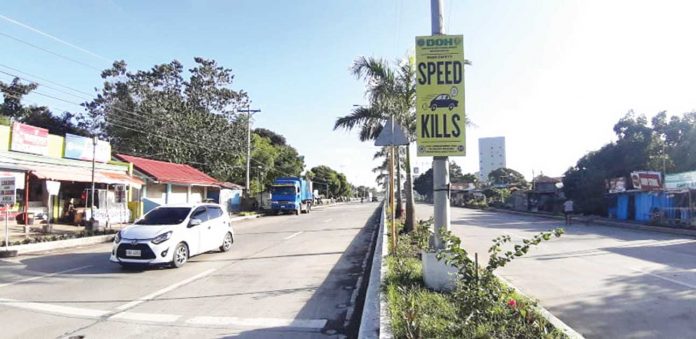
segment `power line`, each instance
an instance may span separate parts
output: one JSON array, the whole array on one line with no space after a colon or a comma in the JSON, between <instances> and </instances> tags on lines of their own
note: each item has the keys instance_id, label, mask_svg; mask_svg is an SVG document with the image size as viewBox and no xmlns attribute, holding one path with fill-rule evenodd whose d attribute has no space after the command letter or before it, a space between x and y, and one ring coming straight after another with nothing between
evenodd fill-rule
<instances>
[{"instance_id":1,"label":"power line","mask_svg":"<svg viewBox=\"0 0 696 339\"><path fill-rule=\"evenodd\" d=\"M21 39L2 32L0 32L0 35L4 36L15 41L37 49L41 50L45 52L64 59L83 66L99 72L103 70L96 67L78 60L63 55L44 48L31 43Z\"/></svg>"},{"instance_id":2,"label":"power line","mask_svg":"<svg viewBox=\"0 0 696 339\"><path fill-rule=\"evenodd\" d=\"M58 83L42 77L26 72L20 70L0 63L0 67L1 67L20 73L25 75L31 77L42 80L55 85L58 86L74 91L74 92L83 94L92 97L94 93L89 93L73 88L69 86ZM41 85L44 86L46 85Z\"/></svg>"},{"instance_id":3,"label":"power line","mask_svg":"<svg viewBox=\"0 0 696 339\"><path fill-rule=\"evenodd\" d=\"M46 85L42 85L37 82L19 76L11 73L0 70L0 73L29 82L33 84L42 86L62 93L73 96L74 97L87 100L91 100L91 98L87 98L83 96L81 96L53 87Z\"/></svg>"},{"instance_id":4,"label":"power line","mask_svg":"<svg viewBox=\"0 0 696 339\"><path fill-rule=\"evenodd\" d=\"M50 34L8 17L0 14L0 19L2 19L9 22L49 38L62 44L68 46L85 53L110 63L112 61L107 58L83 48L61 39L57 37Z\"/></svg>"}]
</instances>

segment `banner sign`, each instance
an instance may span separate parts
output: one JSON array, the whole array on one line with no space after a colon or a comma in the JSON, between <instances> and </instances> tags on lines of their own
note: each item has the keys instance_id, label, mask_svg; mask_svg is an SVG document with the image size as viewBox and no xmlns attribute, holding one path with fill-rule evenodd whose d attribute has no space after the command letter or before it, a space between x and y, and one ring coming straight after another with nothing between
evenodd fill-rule
<instances>
[{"instance_id":1,"label":"banner sign","mask_svg":"<svg viewBox=\"0 0 696 339\"><path fill-rule=\"evenodd\" d=\"M0 204L5 205L14 205L16 201L16 194L15 179L14 175L9 177L0 177Z\"/></svg>"},{"instance_id":2,"label":"banner sign","mask_svg":"<svg viewBox=\"0 0 696 339\"><path fill-rule=\"evenodd\" d=\"M626 178L624 177L617 177L619 178L614 178L607 180L606 185L607 183L607 188L609 193L614 193L625 192L626 190Z\"/></svg>"},{"instance_id":3,"label":"banner sign","mask_svg":"<svg viewBox=\"0 0 696 339\"><path fill-rule=\"evenodd\" d=\"M417 76L416 89L416 110L417 156L465 156L465 131L464 68L465 62L463 48L463 35L458 35L416 36L416 72Z\"/></svg>"},{"instance_id":4,"label":"banner sign","mask_svg":"<svg viewBox=\"0 0 696 339\"><path fill-rule=\"evenodd\" d=\"M74 159L90 161L92 160L93 152L93 139L70 134L65 134L65 146L64 157ZM96 147L95 161L105 163L111 160L111 147L109 143L98 139Z\"/></svg>"},{"instance_id":5,"label":"banner sign","mask_svg":"<svg viewBox=\"0 0 696 339\"><path fill-rule=\"evenodd\" d=\"M634 189L645 191L650 191L663 189L662 188L661 172L645 171L631 172L631 178L632 184Z\"/></svg>"},{"instance_id":6,"label":"banner sign","mask_svg":"<svg viewBox=\"0 0 696 339\"><path fill-rule=\"evenodd\" d=\"M669 174L665 175L665 189L670 190L696 189L696 171L692 171L690 172L685 172L673 174Z\"/></svg>"},{"instance_id":7,"label":"banner sign","mask_svg":"<svg viewBox=\"0 0 696 339\"><path fill-rule=\"evenodd\" d=\"M48 155L48 130L46 129L20 123L14 122L12 126L11 147L9 148L13 151L44 155Z\"/></svg>"}]
</instances>

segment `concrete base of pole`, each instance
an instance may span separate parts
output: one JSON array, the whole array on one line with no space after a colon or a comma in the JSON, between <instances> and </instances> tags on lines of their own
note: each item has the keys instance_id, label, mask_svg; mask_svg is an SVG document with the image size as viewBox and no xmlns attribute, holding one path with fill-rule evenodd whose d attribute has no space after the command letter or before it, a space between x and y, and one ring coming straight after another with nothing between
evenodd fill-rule
<instances>
[{"instance_id":1,"label":"concrete base of pole","mask_svg":"<svg viewBox=\"0 0 696 339\"><path fill-rule=\"evenodd\" d=\"M422 256L423 276L426 287L438 291L451 291L455 289L457 279L456 275L457 271L455 267L437 259L436 253L422 252Z\"/></svg>"},{"instance_id":2,"label":"concrete base of pole","mask_svg":"<svg viewBox=\"0 0 696 339\"><path fill-rule=\"evenodd\" d=\"M2 249L4 250L0 250L0 258L4 258L15 257L17 256L18 252L17 250L6 250Z\"/></svg>"}]
</instances>

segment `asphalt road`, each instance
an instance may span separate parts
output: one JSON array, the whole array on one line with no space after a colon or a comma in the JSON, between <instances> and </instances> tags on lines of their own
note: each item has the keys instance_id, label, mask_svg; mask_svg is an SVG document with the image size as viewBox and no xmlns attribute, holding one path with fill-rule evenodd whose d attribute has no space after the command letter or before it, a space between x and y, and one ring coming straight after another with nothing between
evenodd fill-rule
<instances>
[{"instance_id":1,"label":"asphalt road","mask_svg":"<svg viewBox=\"0 0 696 339\"><path fill-rule=\"evenodd\" d=\"M498 272L526 294L535 298L554 315L588 338L692 338L696 336L696 240L689 237L647 231L633 230L582 223L565 227L566 234L530 250L526 256L516 259ZM507 233L516 243L541 231L563 226L563 221L501 213L484 212L453 207L451 211L452 231L462 238L462 246L472 254L477 251L482 266L488 261L487 251L493 238ZM432 217L433 205L417 205L417 219Z\"/></svg>"},{"instance_id":2,"label":"asphalt road","mask_svg":"<svg viewBox=\"0 0 696 339\"><path fill-rule=\"evenodd\" d=\"M208 253L193 258L181 269L149 269L141 271L127 271L108 261L111 243L56 252L0 260L0 318L3 323L0 338L54 338L58 337L115 338L189 338L318 338L335 337L349 330L344 326L353 290L359 275L376 219L369 221L378 207L377 203L357 203L315 209L308 215L273 216L235 223L236 238L232 250L227 253Z\"/></svg>"}]
</instances>

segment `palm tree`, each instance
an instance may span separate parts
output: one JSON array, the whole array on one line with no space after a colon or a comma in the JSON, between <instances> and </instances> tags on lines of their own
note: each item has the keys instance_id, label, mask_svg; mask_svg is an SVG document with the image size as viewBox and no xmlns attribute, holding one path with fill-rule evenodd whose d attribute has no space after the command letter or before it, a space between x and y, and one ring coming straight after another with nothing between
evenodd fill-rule
<instances>
[{"instance_id":1,"label":"palm tree","mask_svg":"<svg viewBox=\"0 0 696 339\"><path fill-rule=\"evenodd\" d=\"M383 125L388 118L392 118L407 129L410 141L415 140L415 72L411 61L403 62L394 69L387 61L380 59L361 57L354 61L351 71L357 78L365 80L367 88L366 93L369 100L369 107L356 107L349 115L337 118L334 129L343 128L350 130L354 128L360 128L359 137L361 141L374 140L380 133ZM412 177L410 169L410 149L406 146L406 218L405 222L406 230L409 231L413 229L415 215L412 182ZM400 190L401 166L397 166L398 210L402 207ZM400 147L397 147L397 164L400 164Z\"/></svg>"}]
</instances>

